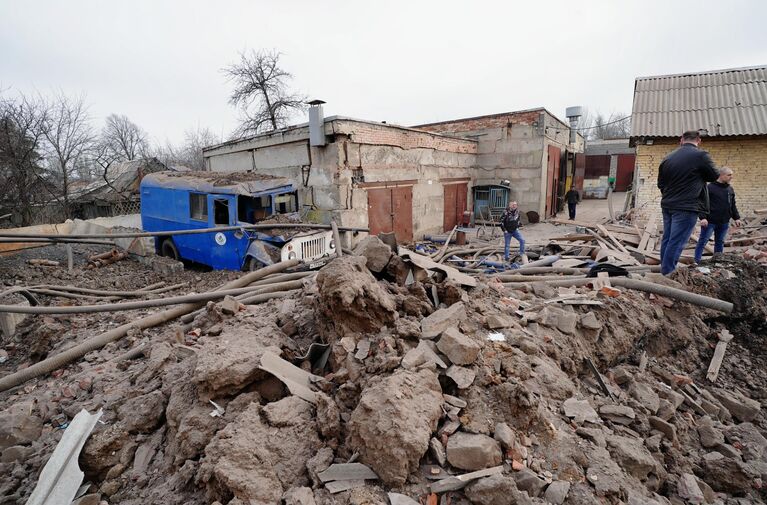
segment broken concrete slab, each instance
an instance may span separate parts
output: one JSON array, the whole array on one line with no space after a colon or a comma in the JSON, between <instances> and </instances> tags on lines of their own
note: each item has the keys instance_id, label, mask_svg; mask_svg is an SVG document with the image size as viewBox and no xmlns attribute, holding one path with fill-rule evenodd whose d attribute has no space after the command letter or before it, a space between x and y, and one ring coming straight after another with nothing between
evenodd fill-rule
<instances>
[{"instance_id":1,"label":"broken concrete slab","mask_svg":"<svg viewBox=\"0 0 767 505\"><path fill-rule=\"evenodd\" d=\"M418 267L423 269L437 272L441 272L449 279L461 285L468 287L477 287L477 278L463 273L451 266L435 262L431 258L408 250L400 246L398 249L398 255L402 258L412 263Z\"/></svg>"},{"instance_id":2,"label":"broken concrete slab","mask_svg":"<svg viewBox=\"0 0 767 505\"><path fill-rule=\"evenodd\" d=\"M446 462L446 453L445 448L440 440L436 438L431 438L429 443L429 447L430 453L439 466L444 466Z\"/></svg>"},{"instance_id":3,"label":"broken concrete slab","mask_svg":"<svg viewBox=\"0 0 767 505\"><path fill-rule=\"evenodd\" d=\"M599 415L604 419L606 419L618 424L627 425L631 424L635 420L636 415L633 409L627 406L619 405L604 405L599 408Z\"/></svg>"},{"instance_id":4,"label":"broken concrete slab","mask_svg":"<svg viewBox=\"0 0 767 505\"><path fill-rule=\"evenodd\" d=\"M502 465L493 467L447 478L430 484L430 490L434 493L443 493L448 491L452 491L464 488L468 484L473 481L482 478L502 473L503 469Z\"/></svg>"},{"instance_id":5,"label":"broken concrete slab","mask_svg":"<svg viewBox=\"0 0 767 505\"><path fill-rule=\"evenodd\" d=\"M485 317L485 323L488 328L492 330L502 329L512 327L514 326L514 322L512 318L508 316L501 314L490 314Z\"/></svg>"},{"instance_id":6,"label":"broken concrete slab","mask_svg":"<svg viewBox=\"0 0 767 505\"><path fill-rule=\"evenodd\" d=\"M332 464L325 470L318 473L318 476L323 483L340 480L366 480L370 479L377 480L378 476L371 468L361 463L343 463L341 464Z\"/></svg>"},{"instance_id":7,"label":"broken concrete slab","mask_svg":"<svg viewBox=\"0 0 767 505\"><path fill-rule=\"evenodd\" d=\"M310 387L314 381L323 379L299 368L284 360L272 352L267 351L262 354L259 368L273 375L283 382L288 388L291 393L313 404L317 403L316 393Z\"/></svg>"},{"instance_id":8,"label":"broken concrete slab","mask_svg":"<svg viewBox=\"0 0 767 505\"><path fill-rule=\"evenodd\" d=\"M559 480L551 483L546 489L544 495L544 499L549 503L556 505L563 505L571 487L571 482Z\"/></svg>"},{"instance_id":9,"label":"broken concrete slab","mask_svg":"<svg viewBox=\"0 0 767 505\"><path fill-rule=\"evenodd\" d=\"M421 321L421 329L422 333L421 338L428 339L432 339L437 337L449 328L456 328L460 322L466 318L466 310L463 302L457 302L449 307L442 309L436 311Z\"/></svg>"},{"instance_id":10,"label":"broken concrete slab","mask_svg":"<svg viewBox=\"0 0 767 505\"><path fill-rule=\"evenodd\" d=\"M447 457L448 461L452 466L466 470L478 470L498 465L502 462L502 457L500 445L493 439L486 435L458 432L448 438L447 451Z\"/></svg>"},{"instance_id":11,"label":"broken concrete slab","mask_svg":"<svg viewBox=\"0 0 767 505\"><path fill-rule=\"evenodd\" d=\"M725 442L725 437L722 431L715 427L712 419L708 416L705 416L698 420L697 430L700 438L701 445L706 448L714 448Z\"/></svg>"},{"instance_id":12,"label":"broken concrete slab","mask_svg":"<svg viewBox=\"0 0 767 505\"><path fill-rule=\"evenodd\" d=\"M427 341L420 341L417 347L408 351L402 359L401 364L402 367L409 370L414 370L425 364L432 363L444 369L448 366L433 350Z\"/></svg>"},{"instance_id":13,"label":"broken concrete slab","mask_svg":"<svg viewBox=\"0 0 767 505\"><path fill-rule=\"evenodd\" d=\"M389 499L390 505L419 505L419 502L403 494L391 492L390 491L387 495Z\"/></svg>"},{"instance_id":14,"label":"broken concrete slab","mask_svg":"<svg viewBox=\"0 0 767 505\"><path fill-rule=\"evenodd\" d=\"M436 345L439 350L448 357L453 364L460 365L468 365L475 362L482 347L479 343L462 333L456 327L451 327L444 331Z\"/></svg>"},{"instance_id":15,"label":"broken concrete slab","mask_svg":"<svg viewBox=\"0 0 767 505\"><path fill-rule=\"evenodd\" d=\"M587 400L580 400L575 397L571 397L563 402L562 407L562 412L568 417L574 420L575 423L582 424L583 422L598 423L599 421L599 417L596 412Z\"/></svg>"},{"instance_id":16,"label":"broken concrete slab","mask_svg":"<svg viewBox=\"0 0 767 505\"><path fill-rule=\"evenodd\" d=\"M493 435L495 440L499 442L504 450L508 451L514 447L516 442L516 436L513 430L509 427L507 423L497 423L495 427Z\"/></svg>"},{"instance_id":17,"label":"broken concrete slab","mask_svg":"<svg viewBox=\"0 0 767 505\"><path fill-rule=\"evenodd\" d=\"M391 248L385 244L376 236L368 236L355 246L353 252L357 255L365 257L367 267L371 272L380 273L385 269L388 264L393 253Z\"/></svg>"},{"instance_id":18,"label":"broken concrete slab","mask_svg":"<svg viewBox=\"0 0 767 505\"><path fill-rule=\"evenodd\" d=\"M31 443L39 438L43 427L43 422L39 417L32 415L33 405L28 402L19 402L4 411L0 415L0 450L16 445L25 445Z\"/></svg>"},{"instance_id":19,"label":"broken concrete slab","mask_svg":"<svg viewBox=\"0 0 767 505\"><path fill-rule=\"evenodd\" d=\"M452 365L446 370L445 375L452 379L456 384L459 389L468 389L473 383L477 373L473 370L468 368L455 365Z\"/></svg>"},{"instance_id":20,"label":"broken concrete slab","mask_svg":"<svg viewBox=\"0 0 767 505\"><path fill-rule=\"evenodd\" d=\"M649 473L656 468L657 462L645 447L640 440L623 436L615 435L607 437L607 441L610 453L626 472L641 480L646 479Z\"/></svg>"},{"instance_id":21,"label":"broken concrete slab","mask_svg":"<svg viewBox=\"0 0 767 505\"><path fill-rule=\"evenodd\" d=\"M758 414L761 408L760 403L736 392L732 392L719 388L711 389L711 394L736 418L742 422L748 422L753 420Z\"/></svg>"},{"instance_id":22,"label":"broken concrete slab","mask_svg":"<svg viewBox=\"0 0 767 505\"><path fill-rule=\"evenodd\" d=\"M542 491L546 486L546 481L542 479L533 471L527 468L524 468L519 471L514 473L513 477L516 483L516 486L519 490L524 491L531 497L536 497L540 495Z\"/></svg>"},{"instance_id":23,"label":"broken concrete slab","mask_svg":"<svg viewBox=\"0 0 767 505\"><path fill-rule=\"evenodd\" d=\"M529 503L528 499L517 487L515 480L512 477L499 474L494 475L477 480L471 484L465 489L464 493L472 504L481 505L506 505L510 504L523 505Z\"/></svg>"},{"instance_id":24,"label":"broken concrete slab","mask_svg":"<svg viewBox=\"0 0 767 505\"><path fill-rule=\"evenodd\" d=\"M680 477L677 484L677 493L679 497L694 505L698 505L704 503L705 499L703 492L702 492L695 476L689 473L683 473Z\"/></svg>"},{"instance_id":25,"label":"broken concrete slab","mask_svg":"<svg viewBox=\"0 0 767 505\"><path fill-rule=\"evenodd\" d=\"M443 398L445 402L453 406L460 408L466 408L467 402L460 398L447 394L443 394Z\"/></svg>"},{"instance_id":26,"label":"broken concrete slab","mask_svg":"<svg viewBox=\"0 0 767 505\"><path fill-rule=\"evenodd\" d=\"M749 422L745 422L728 428L725 435L730 444L740 446L745 461L762 460L767 452L767 440L755 425Z\"/></svg>"},{"instance_id":27,"label":"broken concrete slab","mask_svg":"<svg viewBox=\"0 0 767 505\"><path fill-rule=\"evenodd\" d=\"M640 382L632 382L632 383L629 389L629 394L647 409L652 415L656 414L659 408L659 396L652 388L645 384Z\"/></svg>"},{"instance_id":28,"label":"broken concrete slab","mask_svg":"<svg viewBox=\"0 0 767 505\"><path fill-rule=\"evenodd\" d=\"M588 428L580 427L576 429L576 434L600 447L606 447L606 439L604 434L601 429L597 428Z\"/></svg>"},{"instance_id":29,"label":"broken concrete slab","mask_svg":"<svg viewBox=\"0 0 767 505\"><path fill-rule=\"evenodd\" d=\"M657 430L663 433L666 438L672 442L676 440L676 427L660 418L652 415L649 419L649 423L652 428Z\"/></svg>"},{"instance_id":30,"label":"broken concrete slab","mask_svg":"<svg viewBox=\"0 0 767 505\"><path fill-rule=\"evenodd\" d=\"M336 494L345 491L362 487L366 484L364 480L346 480L344 481L335 481L329 482L325 484L325 488L332 494Z\"/></svg>"},{"instance_id":31,"label":"broken concrete slab","mask_svg":"<svg viewBox=\"0 0 767 505\"><path fill-rule=\"evenodd\" d=\"M597 318L595 314L591 311L590 311L580 317L579 322L580 326L586 329L593 330L600 330L603 325Z\"/></svg>"}]
</instances>

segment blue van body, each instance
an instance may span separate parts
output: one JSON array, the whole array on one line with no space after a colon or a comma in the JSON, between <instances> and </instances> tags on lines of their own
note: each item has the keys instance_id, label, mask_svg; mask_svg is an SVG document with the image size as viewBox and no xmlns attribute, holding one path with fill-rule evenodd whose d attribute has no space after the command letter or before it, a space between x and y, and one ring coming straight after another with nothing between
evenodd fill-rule
<instances>
[{"instance_id":1,"label":"blue van body","mask_svg":"<svg viewBox=\"0 0 767 505\"><path fill-rule=\"evenodd\" d=\"M147 232L221 227L251 224L275 214L295 212L297 205L296 189L287 179L246 173L231 174L208 172L159 172L146 175L142 180L140 188L142 228ZM239 270L248 268L252 257L264 266L280 261L279 250L289 240L282 236L274 236L254 231L235 230L155 238L155 246L157 254L171 249L163 243L169 240L177 252L178 259L190 260L217 269Z\"/></svg>"}]
</instances>

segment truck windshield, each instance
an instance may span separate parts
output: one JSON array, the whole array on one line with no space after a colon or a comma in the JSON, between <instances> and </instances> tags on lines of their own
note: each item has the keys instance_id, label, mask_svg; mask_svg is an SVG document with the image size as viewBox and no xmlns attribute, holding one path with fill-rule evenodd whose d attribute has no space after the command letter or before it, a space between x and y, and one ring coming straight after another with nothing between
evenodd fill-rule
<instances>
[{"instance_id":1,"label":"truck windshield","mask_svg":"<svg viewBox=\"0 0 767 505\"><path fill-rule=\"evenodd\" d=\"M297 208L296 201L296 192L283 194L252 197L239 195L237 198L238 221L248 223L255 223L264 219L274 214L282 214L296 212Z\"/></svg>"}]
</instances>

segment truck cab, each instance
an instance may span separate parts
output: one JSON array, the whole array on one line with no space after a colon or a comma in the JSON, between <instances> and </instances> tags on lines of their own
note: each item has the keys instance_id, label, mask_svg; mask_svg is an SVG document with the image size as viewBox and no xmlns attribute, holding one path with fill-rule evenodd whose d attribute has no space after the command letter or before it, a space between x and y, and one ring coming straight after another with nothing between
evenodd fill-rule
<instances>
[{"instance_id":1,"label":"truck cab","mask_svg":"<svg viewBox=\"0 0 767 505\"><path fill-rule=\"evenodd\" d=\"M298 218L298 198L296 189L288 179L248 173L182 172L166 171L146 175L140 184L142 228L148 232L242 226L272 220L287 222ZM207 265L215 269L250 270L289 259L298 259L313 268L320 265L336 254L331 231L310 232L290 230L280 233L275 230L256 231L241 228L207 233L155 237L155 248L157 253L179 260L185 260Z\"/></svg>"}]
</instances>

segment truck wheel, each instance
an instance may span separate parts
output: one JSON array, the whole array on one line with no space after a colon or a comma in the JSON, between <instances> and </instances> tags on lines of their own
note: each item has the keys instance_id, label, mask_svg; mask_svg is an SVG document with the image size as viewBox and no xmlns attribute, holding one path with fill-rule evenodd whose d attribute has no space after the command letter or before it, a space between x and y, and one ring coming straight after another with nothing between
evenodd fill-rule
<instances>
[{"instance_id":1,"label":"truck wheel","mask_svg":"<svg viewBox=\"0 0 767 505\"><path fill-rule=\"evenodd\" d=\"M264 264L260 261L254 257L249 257L246 263L246 270L251 272L254 271L258 270L264 266Z\"/></svg>"},{"instance_id":2,"label":"truck wheel","mask_svg":"<svg viewBox=\"0 0 767 505\"><path fill-rule=\"evenodd\" d=\"M175 245L171 239L167 239L162 243L161 252L162 256L169 257L177 261L179 260L179 256L178 251Z\"/></svg>"}]
</instances>

